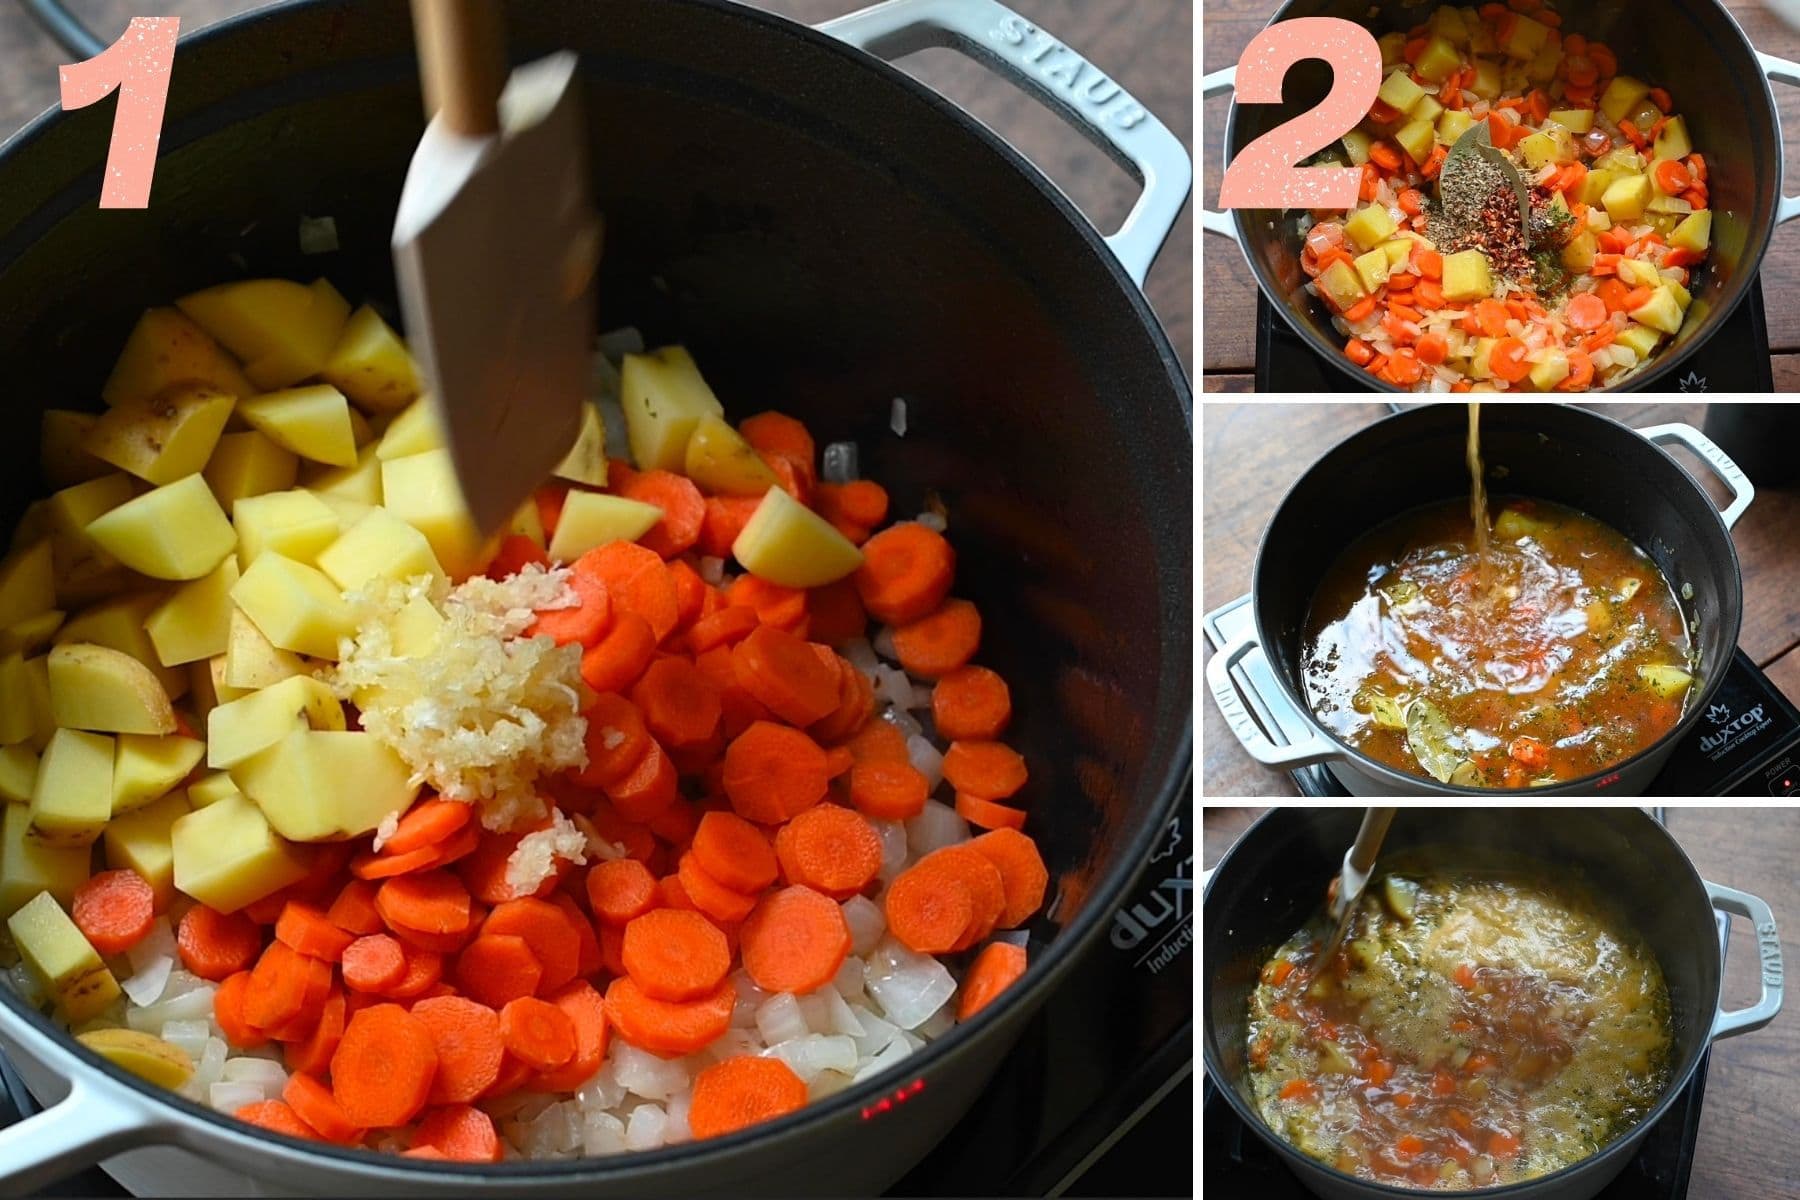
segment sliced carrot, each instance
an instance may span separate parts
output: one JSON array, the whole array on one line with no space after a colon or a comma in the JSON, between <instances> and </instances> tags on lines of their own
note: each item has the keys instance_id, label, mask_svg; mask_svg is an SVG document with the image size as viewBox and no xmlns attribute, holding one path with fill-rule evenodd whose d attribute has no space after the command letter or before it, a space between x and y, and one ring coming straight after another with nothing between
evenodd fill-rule
<instances>
[{"instance_id":1,"label":"sliced carrot","mask_svg":"<svg viewBox=\"0 0 1800 1200\"><path fill-rule=\"evenodd\" d=\"M1005 882L999 871L987 857L965 843L934 850L902 872L887 890L886 908L889 928L899 939L923 954L967 949L989 934L1006 910ZM958 909L954 897L966 893L969 899L968 920L945 947L930 950L946 935L946 914L937 911L927 898L937 893L951 898L950 909ZM917 946L907 939L916 933L923 941Z\"/></svg>"},{"instance_id":2,"label":"sliced carrot","mask_svg":"<svg viewBox=\"0 0 1800 1200\"><path fill-rule=\"evenodd\" d=\"M691 852L696 862L710 878L735 892L755 894L775 882L779 870L776 855L767 838L757 826L732 812L716 811L704 813L700 818L692 840Z\"/></svg>"},{"instance_id":3,"label":"sliced carrot","mask_svg":"<svg viewBox=\"0 0 1800 1200\"><path fill-rule=\"evenodd\" d=\"M1565 308L1565 317L1573 327L1585 331L1591 331L1607 320L1608 315L1605 303L1598 295L1590 293L1578 293L1570 298Z\"/></svg>"},{"instance_id":4,"label":"sliced carrot","mask_svg":"<svg viewBox=\"0 0 1800 1200\"><path fill-rule=\"evenodd\" d=\"M675 629L677 633L685 632L708 610L709 599L715 606L719 603L714 592L685 559L676 559L668 563L671 581L675 589L677 604L677 623Z\"/></svg>"},{"instance_id":5,"label":"sliced carrot","mask_svg":"<svg viewBox=\"0 0 1800 1200\"><path fill-rule=\"evenodd\" d=\"M737 642L758 627L759 620L754 610L747 607L731 607L727 606L696 621L687 632L687 646L695 655L720 646L728 646Z\"/></svg>"},{"instance_id":6,"label":"sliced carrot","mask_svg":"<svg viewBox=\"0 0 1800 1200\"><path fill-rule=\"evenodd\" d=\"M406 971L399 981L384 989L382 994L397 999L411 999L422 996L440 983L443 974L444 960L442 955L428 950L407 949L405 953L406 959Z\"/></svg>"},{"instance_id":7,"label":"sliced carrot","mask_svg":"<svg viewBox=\"0 0 1800 1200\"><path fill-rule=\"evenodd\" d=\"M496 1010L521 995L533 995L537 990L544 970L524 938L514 935L491 934L483 932L470 942L456 958L456 979L459 987L472 998Z\"/></svg>"},{"instance_id":8,"label":"sliced carrot","mask_svg":"<svg viewBox=\"0 0 1800 1200\"><path fill-rule=\"evenodd\" d=\"M588 818L603 839L624 848L628 856L646 863L655 851L655 838L646 825L625 819L609 801L603 801L595 805Z\"/></svg>"},{"instance_id":9,"label":"sliced carrot","mask_svg":"<svg viewBox=\"0 0 1800 1200\"><path fill-rule=\"evenodd\" d=\"M731 967L731 953L723 933L705 916L696 911L660 907L631 920L625 927L621 957L628 973L646 994L660 1000L687 1001L698 999L716 989Z\"/></svg>"},{"instance_id":10,"label":"sliced carrot","mask_svg":"<svg viewBox=\"0 0 1800 1200\"><path fill-rule=\"evenodd\" d=\"M783 825L775 836L775 851L788 883L801 884L840 902L862 891L879 873L883 857L881 839L865 817L850 809L830 803L815 806Z\"/></svg>"},{"instance_id":11,"label":"sliced carrot","mask_svg":"<svg viewBox=\"0 0 1800 1200\"><path fill-rule=\"evenodd\" d=\"M452 1104L426 1111L413 1133L409 1154L424 1157L421 1151L429 1151L431 1156L458 1162L501 1162L504 1156L501 1143L490 1116L481 1109L465 1104Z\"/></svg>"},{"instance_id":12,"label":"sliced carrot","mask_svg":"<svg viewBox=\"0 0 1800 1200\"><path fill-rule=\"evenodd\" d=\"M816 455L814 440L804 424L796 419L776 411L767 411L744 419L739 426L739 432L752 447L759 451L783 456L810 469Z\"/></svg>"},{"instance_id":13,"label":"sliced carrot","mask_svg":"<svg viewBox=\"0 0 1800 1200\"><path fill-rule=\"evenodd\" d=\"M1003 890L1003 908L997 919L998 927L1017 928L1042 906L1048 885L1048 872L1035 841L1027 835L1012 829L1000 828L971 839L968 845L991 863L999 872Z\"/></svg>"},{"instance_id":14,"label":"sliced carrot","mask_svg":"<svg viewBox=\"0 0 1800 1200\"><path fill-rule=\"evenodd\" d=\"M1375 311L1375 301L1373 297L1365 297L1346 310L1343 314L1346 320L1353 324L1358 323Z\"/></svg>"},{"instance_id":15,"label":"sliced carrot","mask_svg":"<svg viewBox=\"0 0 1800 1200\"><path fill-rule=\"evenodd\" d=\"M461 933L469 926L471 913L471 897L462 880L447 870L432 870L392 878L383 883L376 897L377 909L390 927L400 931L414 931L436 934Z\"/></svg>"},{"instance_id":16,"label":"sliced carrot","mask_svg":"<svg viewBox=\"0 0 1800 1200\"><path fill-rule=\"evenodd\" d=\"M740 945L744 970L764 990L808 994L827 984L834 977L850 950L851 937L839 903L809 887L794 885L764 895L743 923Z\"/></svg>"},{"instance_id":17,"label":"sliced carrot","mask_svg":"<svg viewBox=\"0 0 1800 1200\"><path fill-rule=\"evenodd\" d=\"M626 858L597 863L587 874L586 887L590 905L596 919L604 923L622 927L632 919L648 911L654 903L656 882L646 867L635 859Z\"/></svg>"},{"instance_id":18,"label":"sliced carrot","mask_svg":"<svg viewBox=\"0 0 1800 1200\"><path fill-rule=\"evenodd\" d=\"M214 1017L224 1034L229 1045L239 1049L252 1049L267 1043L267 1037L244 1017L245 998L250 984L251 973L247 969L238 971L224 979L214 993Z\"/></svg>"},{"instance_id":19,"label":"sliced carrot","mask_svg":"<svg viewBox=\"0 0 1800 1200\"><path fill-rule=\"evenodd\" d=\"M714 878L703 868L691 850L681 856L677 865L677 875L663 881L665 885L672 884L687 907L695 908L718 923L739 923L748 916L756 901L755 895L742 893L728 887Z\"/></svg>"},{"instance_id":20,"label":"sliced carrot","mask_svg":"<svg viewBox=\"0 0 1800 1200\"><path fill-rule=\"evenodd\" d=\"M533 997L520 997L508 1003L500 1014L500 1030L507 1054L538 1071L549 1071L566 1065L576 1052L576 1033L573 1023L563 1011L553 1003Z\"/></svg>"},{"instance_id":21,"label":"sliced carrot","mask_svg":"<svg viewBox=\"0 0 1800 1200\"><path fill-rule=\"evenodd\" d=\"M824 751L803 732L765 721L755 722L730 743L725 755L722 786L734 809L749 820L771 825L789 819L823 799L828 785Z\"/></svg>"},{"instance_id":22,"label":"sliced carrot","mask_svg":"<svg viewBox=\"0 0 1800 1200\"><path fill-rule=\"evenodd\" d=\"M944 778L958 791L993 800L1003 800L1017 793L1027 782L1028 773L1024 759L1015 751L1001 743L992 741L959 741L952 742L944 757L943 768Z\"/></svg>"},{"instance_id":23,"label":"sliced carrot","mask_svg":"<svg viewBox=\"0 0 1800 1200\"><path fill-rule=\"evenodd\" d=\"M349 1119L337 1102L329 1088L312 1075L301 1073L291 1075L284 1086L282 1098L306 1125L324 1139L340 1145L356 1145L367 1132Z\"/></svg>"},{"instance_id":24,"label":"sliced carrot","mask_svg":"<svg viewBox=\"0 0 1800 1200\"><path fill-rule=\"evenodd\" d=\"M1515 382L1523 378L1531 368L1527 358L1527 347L1520 339L1512 337L1501 338L1491 349L1489 356L1490 369L1495 377L1508 382Z\"/></svg>"},{"instance_id":25,"label":"sliced carrot","mask_svg":"<svg viewBox=\"0 0 1800 1200\"><path fill-rule=\"evenodd\" d=\"M333 900L326 913L328 919L335 925L357 937L380 932L385 926L374 904L374 899L379 885L372 881L354 878L346 882Z\"/></svg>"},{"instance_id":26,"label":"sliced carrot","mask_svg":"<svg viewBox=\"0 0 1800 1200\"><path fill-rule=\"evenodd\" d=\"M581 671L584 681L597 692L623 692L645 671L653 656L658 639L650 623L636 612L619 613L608 633L582 655Z\"/></svg>"},{"instance_id":27,"label":"sliced carrot","mask_svg":"<svg viewBox=\"0 0 1800 1200\"><path fill-rule=\"evenodd\" d=\"M281 1100L264 1100L238 1108L233 1114L237 1119L270 1131L292 1137L315 1141L320 1140L319 1135L297 1115L289 1105Z\"/></svg>"},{"instance_id":28,"label":"sliced carrot","mask_svg":"<svg viewBox=\"0 0 1800 1200\"><path fill-rule=\"evenodd\" d=\"M1498 301L1490 299L1485 299L1478 302L1475 308L1474 315L1483 336L1498 338L1505 337L1510 316L1505 305Z\"/></svg>"},{"instance_id":29,"label":"sliced carrot","mask_svg":"<svg viewBox=\"0 0 1800 1200\"><path fill-rule=\"evenodd\" d=\"M959 991L957 1015L959 1021L966 1021L987 1006L1024 973L1027 965L1027 957L1024 947L1005 942L997 941L989 944L974 959L964 976Z\"/></svg>"},{"instance_id":30,"label":"sliced carrot","mask_svg":"<svg viewBox=\"0 0 1800 1200\"><path fill-rule=\"evenodd\" d=\"M550 636L558 645L577 644L591 648L604 636L613 619L612 603L606 583L592 574L575 571L570 573L568 581L578 600L578 604L572 607L539 610L533 623L526 631L528 636Z\"/></svg>"},{"instance_id":31,"label":"sliced carrot","mask_svg":"<svg viewBox=\"0 0 1800 1200\"><path fill-rule=\"evenodd\" d=\"M695 1079L688 1117L690 1132L697 1139L722 1136L803 1108L808 1098L807 1086L788 1064L777 1058L743 1055L723 1060L704 1069Z\"/></svg>"},{"instance_id":32,"label":"sliced carrot","mask_svg":"<svg viewBox=\"0 0 1800 1200\"><path fill-rule=\"evenodd\" d=\"M529 565L548 566L549 560L542 545L534 538L521 534L508 534L502 541L483 573L489 578L498 582L508 579Z\"/></svg>"},{"instance_id":33,"label":"sliced carrot","mask_svg":"<svg viewBox=\"0 0 1800 1200\"><path fill-rule=\"evenodd\" d=\"M851 736L869 720L874 710L874 694L872 682L846 660L834 655L838 683L837 706L831 714L807 727L808 734L823 745L834 745Z\"/></svg>"},{"instance_id":34,"label":"sliced carrot","mask_svg":"<svg viewBox=\"0 0 1800 1200\"><path fill-rule=\"evenodd\" d=\"M888 493L879 484L868 480L857 480L841 484L821 483L815 489L814 498L817 511L834 525L843 522L871 529L886 521L889 505Z\"/></svg>"},{"instance_id":35,"label":"sliced carrot","mask_svg":"<svg viewBox=\"0 0 1800 1200\"><path fill-rule=\"evenodd\" d=\"M340 963L341 974L347 987L357 991L380 993L401 981L406 974L407 965L406 954L400 943L387 934L379 933L356 938L343 952Z\"/></svg>"},{"instance_id":36,"label":"sliced carrot","mask_svg":"<svg viewBox=\"0 0 1800 1200\"><path fill-rule=\"evenodd\" d=\"M289 1042L284 1048L284 1060L291 1073L322 1076L328 1069L346 1026L347 1015L346 998L342 990L332 987L318 1013L317 1021L304 1040Z\"/></svg>"},{"instance_id":37,"label":"sliced carrot","mask_svg":"<svg viewBox=\"0 0 1800 1200\"><path fill-rule=\"evenodd\" d=\"M651 470L638 473L624 486L614 490L621 496L653 505L663 511L663 518L639 539L639 544L666 559L672 559L692 548L699 539L705 515L705 502L698 488L689 479L665 470Z\"/></svg>"},{"instance_id":38,"label":"sliced carrot","mask_svg":"<svg viewBox=\"0 0 1800 1200\"><path fill-rule=\"evenodd\" d=\"M728 979L702 999L683 1002L660 1001L646 994L628 974L613 980L606 990L604 1009L608 1026L629 1044L667 1058L693 1053L712 1043L727 1030L736 1001L737 991Z\"/></svg>"},{"instance_id":39,"label":"sliced carrot","mask_svg":"<svg viewBox=\"0 0 1800 1200\"><path fill-rule=\"evenodd\" d=\"M414 803L400 819L393 833L384 842L383 851L397 854L440 844L468 824L474 810L472 804L430 796Z\"/></svg>"},{"instance_id":40,"label":"sliced carrot","mask_svg":"<svg viewBox=\"0 0 1800 1200\"><path fill-rule=\"evenodd\" d=\"M195 904L181 919L177 933L178 952L186 970L203 979L216 982L248 969L255 961L263 946L263 933L259 926L241 913L221 913L203 904Z\"/></svg>"},{"instance_id":41,"label":"sliced carrot","mask_svg":"<svg viewBox=\"0 0 1800 1200\"><path fill-rule=\"evenodd\" d=\"M854 576L860 597L871 616L890 624L901 624L927 615L943 601L954 576L955 555L947 540L938 532L916 523L900 523L873 536L862 548L864 559Z\"/></svg>"},{"instance_id":42,"label":"sliced carrot","mask_svg":"<svg viewBox=\"0 0 1800 1200\"><path fill-rule=\"evenodd\" d=\"M569 891L559 890L552 895L550 902L558 908L575 931L577 942L577 977L585 977L595 975L602 969L603 965L593 922L583 910Z\"/></svg>"},{"instance_id":43,"label":"sliced carrot","mask_svg":"<svg viewBox=\"0 0 1800 1200\"><path fill-rule=\"evenodd\" d=\"M587 981L578 979L547 998L569 1019L575 1035L575 1050L569 1061L561 1067L540 1074L525 1086L531 1091L550 1092L566 1092L575 1090L587 1082L600 1067L606 1055L609 1031L605 1000Z\"/></svg>"},{"instance_id":44,"label":"sliced carrot","mask_svg":"<svg viewBox=\"0 0 1800 1200\"><path fill-rule=\"evenodd\" d=\"M523 898L508 901L496 906L481 925L481 937L516 936L525 942L539 968L539 978L525 994L558 990L575 977L579 962L579 941L577 932L563 912L553 904L537 898Z\"/></svg>"},{"instance_id":45,"label":"sliced carrot","mask_svg":"<svg viewBox=\"0 0 1800 1200\"><path fill-rule=\"evenodd\" d=\"M1572 349L1567 352L1570 374L1556 386L1558 391L1576 391L1583 390L1590 386L1594 378L1595 371L1591 357L1584 350Z\"/></svg>"},{"instance_id":46,"label":"sliced carrot","mask_svg":"<svg viewBox=\"0 0 1800 1200\"><path fill-rule=\"evenodd\" d=\"M971 824L984 829L1021 829L1026 822L1027 814L1024 810L960 792L955 795L955 812Z\"/></svg>"},{"instance_id":47,"label":"sliced carrot","mask_svg":"<svg viewBox=\"0 0 1800 1200\"><path fill-rule=\"evenodd\" d=\"M807 726L830 715L838 704L838 677L835 665L827 665L808 642L792 634L765 624L754 630L731 650L738 685L782 719L797 726Z\"/></svg>"},{"instance_id":48,"label":"sliced carrot","mask_svg":"<svg viewBox=\"0 0 1800 1200\"><path fill-rule=\"evenodd\" d=\"M354 940L354 936L331 922L323 911L291 899L284 907L275 925L275 937L301 954L331 962L338 961L346 947Z\"/></svg>"},{"instance_id":49,"label":"sliced carrot","mask_svg":"<svg viewBox=\"0 0 1800 1200\"><path fill-rule=\"evenodd\" d=\"M427 1098L430 1104L466 1103L480 1096L491 1086L499 1074L504 1046L499 1014L488 1005L460 996L441 996L421 999L412 1005L411 1012L428 1033L437 1056L437 1068Z\"/></svg>"},{"instance_id":50,"label":"sliced carrot","mask_svg":"<svg viewBox=\"0 0 1800 1200\"><path fill-rule=\"evenodd\" d=\"M852 805L865 816L885 820L905 820L918 815L924 809L930 790L928 780L907 760L897 761L857 761L849 771L849 797Z\"/></svg>"},{"instance_id":51,"label":"sliced carrot","mask_svg":"<svg viewBox=\"0 0 1800 1200\"><path fill-rule=\"evenodd\" d=\"M934 879L928 874L920 874L915 867L901 872L888 887L883 902L888 928L899 941L919 953L938 954L950 952L974 919L974 899L967 885L953 880Z\"/></svg>"},{"instance_id":52,"label":"sliced carrot","mask_svg":"<svg viewBox=\"0 0 1800 1200\"><path fill-rule=\"evenodd\" d=\"M716 733L721 715L721 690L715 682L689 659L673 656L653 661L632 687L630 695L650 732L667 748L686 748L704 743Z\"/></svg>"},{"instance_id":53,"label":"sliced carrot","mask_svg":"<svg viewBox=\"0 0 1800 1200\"><path fill-rule=\"evenodd\" d=\"M856 762L885 762L910 763L905 736L894 726L885 720L871 720L842 744L849 750Z\"/></svg>"},{"instance_id":54,"label":"sliced carrot","mask_svg":"<svg viewBox=\"0 0 1800 1200\"><path fill-rule=\"evenodd\" d=\"M264 1030L273 1030L290 1022L303 1011L310 973L309 960L281 942L273 942L265 948L251 972L250 983L244 999L244 1016L248 1022Z\"/></svg>"},{"instance_id":55,"label":"sliced carrot","mask_svg":"<svg viewBox=\"0 0 1800 1200\"><path fill-rule=\"evenodd\" d=\"M350 1122L365 1128L390 1128L410 1122L425 1106L438 1070L438 1054L431 1032L424 1022L396 1004L380 1004L362 1009L352 1016L331 1062L332 1094Z\"/></svg>"},{"instance_id":56,"label":"sliced carrot","mask_svg":"<svg viewBox=\"0 0 1800 1200\"><path fill-rule=\"evenodd\" d=\"M641 759L626 776L605 787L606 794L622 817L640 823L650 820L679 799L677 771L669 755L659 743L651 739Z\"/></svg>"},{"instance_id":57,"label":"sliced carrot","mask_svg":"<svg viewBox=\"0 0 1800 1200\"><path fill-rule=\"evenodd\" d=\"M755 611L762 624L795 633L807 618L807 594L804 590L784 587L745 573L733 581L726 591L726 604L735 607L748 607Z\"/></svg>"},{"instance_id":58,"label":"sliced carrot","mask_svg":"<svg viewBox=\"0 0 1800 1200\"><path fill-rule=\"evenodd\" d=\"M601 580L606 585L616 621L620 613L635 613L648 623L658 643L668 636L679 621L679 607L673 582L661 557L654 551L635 543L612 542L585 552L573 565L574 572Z\"/></svg>"},{"instance_id":59,"label":"sliced carrot","mask_svg":"<svg viewBox=\"0 0 1800 1200\"><path fill-rule=\"evenodd\" d=\"M104 955L121 954L137 943L150 931L155 919L155 897L152 887L133 870L122 868L100 872L85 881L74 891L71 909L72 919L94 948Z\"/></svg>"},{"instance_id":60,"label":"sliced carrot","mask_svg":"<svg viewBox=\"0 0 1800 1200\"><path fill-rule=\"evenodd\" d=\"M901 665L911 674L934 679L961 668L972 658L979 644L981 629L981 618L974 604L962 599L947 599L935 611L920 619L897 627L894 632L894 647Z\"/></svg>"},{"instance_id":61,"label":"sliced carrot","mask_svg":"<svg viewBox=\"0 0 1800 1200\"><path fill-rule=\"evenodd\" d=\"M702 553L715 558L731 558L733 544L761 503L761 497L710 496L705 499L702 526L697 547Z\"/></svg>"}]
</instances>

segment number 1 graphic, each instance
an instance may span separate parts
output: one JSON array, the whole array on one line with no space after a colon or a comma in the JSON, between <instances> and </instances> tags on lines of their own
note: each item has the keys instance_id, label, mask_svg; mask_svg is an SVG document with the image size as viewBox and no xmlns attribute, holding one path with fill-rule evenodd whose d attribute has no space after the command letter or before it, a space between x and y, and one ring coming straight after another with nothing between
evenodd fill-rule
<instances>
[{"instance_id":1,"label":"number 1 graphic","mask_svg":"<svg viewBox=\"0 0 1800 1200\"><path fill-rule=\"evenodd\" d=\"M180 21L178 17L134 17L121 37L100 54L84 62L58 67L63 110L85 108L117 90L119 94L100 199L99 208L144 209L148 204Z\"/></svg>"}]
</instances>

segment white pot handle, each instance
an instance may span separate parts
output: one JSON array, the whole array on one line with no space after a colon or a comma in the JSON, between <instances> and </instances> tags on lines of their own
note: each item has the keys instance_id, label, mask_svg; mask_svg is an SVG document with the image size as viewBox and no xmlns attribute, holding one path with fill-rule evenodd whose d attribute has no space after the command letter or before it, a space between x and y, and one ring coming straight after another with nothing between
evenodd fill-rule
<instances>
[{"instance_id":1,"label":"white pot handle","mask_svg":"<svg viewBox=\"0 0 1800 1200\"><path fill-rule=\"evenodd\" d=\"M1240 241L1232 213L1205 208L1204 197L1201 206L1201 223L1206 232L1226 237L1235 242ZM1235 64L1204 76L1202 87L1202 100L1217 94L1233 91L1235 87L1235 75L1236 69Z\"/></svg>"},{"instance_id":2,"label":"white pot handle","mask_svg":"<svg viewBox=\"0 0 1800 1200\"><path fill-rule=\"evenodd\" d=\"M1230 669L1260 644L1252 629L1214 654L1205 667L1206 682L1217 706L1245 751L1258 762L1267 766L1292 769L1342 757L1343 750L1312 726L1305 739L1291 745L1278 745L1263 733L1242 698Z\"/></svg>"},{"instance_id":3,"label":"white pot handle","mask_svg":"<svg viewBox=\"0 0 1800 1200\"><path fill-rule=\"evenodd\" d=\"M1784 969L1781 940L1772 910L1763 900L1751 894L1709 882L1703 882L1714 909L1743 916L1751 922L1755 935L1760 964L1760 990L1758 1002L1747 1008L1731 1010L1719 1009L1709 1035L1711 1041L1760 1029L1768 1025L1780 1011L1783 1003Z\"/></svg>"},{"instance_id":4,"label":"white pot handle","mask_svg":"<svg viewBox=\"0 0 1800 1200\"><path fill-rule=\"evenodd\" d=\"M86 1068L80 1068L65 1099L0 1131L0 1196L25 1196L128 1148L157 1139L161 1122L125 1088L86 1082Z\"/></svg>"},{"instance_id":5,"label":"white pot handle","mask_svg":"<svg viewBox=\"0 0 1800 1200\"><path fill-rule=\"evenodd\" d=\"M1800 64L1769 54L1757 52L1756 56L1767 80L1800 87ZM1777 224L1784 223L1800 214L1800 196L1782 195L1779 199L1775 219ZM1776 167L1780 170L1780 159L1778 154ZM1779 137L1779 124L1776 130Z\"/></svg>"},{"instance_id":6,"label":"white pot handle","mask_svg":"<svg viewBox=\"0 0 1800 1200\"><path fill-rule=\"evenodd\" d=\"M1719 446L1699 430L1685 423L1672 423L1640 429L1636 432L1657 446L1679 444L1691 450L1713 469L1713 473L1733 492L1733 501L1719 514L1728 531L1753 501L1755 494L1754 486L1742 470Z\"/></svg>"},{"instance_id":7,"label":"white pot handle","mask_svg":"<svg viewBox=\"0 0 1800 1200\"><path fill-rule=\"evenodd\" d=\"M816 29L886 61L930 47L947 47L961 52L1020 87L1090 139L1142 183L1144 191L1118 231L1104 239L1133 281L1140 285L1182 211L1192 185L1192 163L1186 148L1161 122L1086 59L995 0L890 0L818 25Z\"/></svg>"}]
</instances>

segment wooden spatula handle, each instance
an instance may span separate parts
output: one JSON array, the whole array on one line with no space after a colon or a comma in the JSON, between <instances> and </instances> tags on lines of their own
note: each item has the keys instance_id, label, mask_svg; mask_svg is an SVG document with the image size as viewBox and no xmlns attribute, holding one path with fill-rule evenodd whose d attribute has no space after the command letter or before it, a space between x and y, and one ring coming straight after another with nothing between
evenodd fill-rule
<instances>
[{"instance_id":1,"label":"wooden spatula handle","mask_svg":"<svg viewBox=\"0 0 1800 1200\"><path fill-rule=\"evenodd\" d=\"M420 59L427 115L440 117L452 132L466 136L484 136L499 132L498 99L508 73L500 0L411 0L415 37Z\"/></svg>"}]
</instances>

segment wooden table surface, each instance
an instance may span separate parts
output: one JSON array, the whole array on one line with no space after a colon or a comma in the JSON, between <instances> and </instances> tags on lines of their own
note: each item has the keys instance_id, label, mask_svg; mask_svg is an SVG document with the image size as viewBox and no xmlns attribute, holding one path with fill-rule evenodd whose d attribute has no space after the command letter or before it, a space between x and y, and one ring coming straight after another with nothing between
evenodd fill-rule
<instances>
[{"instance_id":1,"label":"wooden table surface","mask_svg":"<svg viewBox=\"0 0 1800 1200\"><path fill-rule=\"evenodd\" d=\"M1011 9L1081 53L1159 117L1192 150L1193 143L1193 70L1192 5L1165 0L1007 0ZM1116 228L1138 195L1138 186L1087 140L1013 86L951 50L929 50L901 64L1002 134L1050 176L1106 231ZM0 0L0 139L58 101L56 66L68 57L10 0ZM1190 374L1193 369L1193 287L1194 225L1191 201L1147 280L1147 293ZM184 34L227 16L266 5L267 0L70 0L70 5L102 38L115 38L132 15L177 15ZM750 0L756 6L813 24L866 6L867 0ZM580 0L530 0L537 3L574 3Z\"/></svg>"},{"instance_id":2,"label":"wooden table surface","mask_svg":"<svg viewBox=\"0 0 1800 1200\"><path fill-rule=\"evenodd\" d=\"M1204 333L1203 392L1254 390L1256 284L1241 251L1227 239L1215 235L1202 238L1203 285L1207 299ZM1791 227L1775 232L1761 270L1775 390L1800 390L1800 306L1792 302L1800 275L1800 228ZM1210 72L1234 64L1252 37L1263 28L1278 9L1282 0L1205 0L1203 71ZM1759 51L1791 59L1800 58L1800 31L1784 23L1760 0L1723 0ZM1200 195L1215 208L1221 172L1219 165L1230 98L1224 94L1205 101L1201 130L1206 164ZM1790 174L1800 160L1800 89L1774 86Z\"/></svg>"},{"instance_id":3,"label":"wooden table surface","mask_svg":"<svg viewBox=\"0 0 1800 1200\"><path fill-rule=\"evenodd\" d=\"M1800 1140L1800 1009L1790 988L1786 1011L1763 1030L1722 1041L1712 1051L1688 1195L1693 1200L1793 1200L1800 1195L1800 1168L1795 1167ZM1800 961L1800 876L1793 865L1800 860L1800 809L1672 808L1666 809L1669 828L1704 879L1758 895L1773 907L1786 961ZM1736 1009L1754 1001L1757 991L1754 945L1748 924L1735 920L1726 972L1725 1002ZM1204 866L1211 868L1261 809L1206 807L1202 818Z\"/></svg>"},{"instance_id":4,"label":"wooden table surface","mask_svg":"<svg viewBox=\"0 0 1800 1200\"><path fill-rule=\"evenodd\" d=\"M1199 613L1209 612L1247 592L1260 536L1286 491L1314 461L1353 432L1389 414L1386 403L1289 404L1261 400L1247 403L1214 402L1201 405L1203 593ZM1800 702L1800 486L1763 487L1732 533L1744 574L1744 614L1739 644L1790 699ZM1209 797L1293 796L1300 794L1286 773L1258 765L1243 750L1208 695L1198 705L1203 711L1203 795ZM1595 404L1613 418L1635 427L1678 421L1701 427L1706 405L1620 401ZM1728 495L1709 473L1694 467L1716 498ZM1692 464L1683 449L1675 454Z\"/></svg>"}]
</instances>

